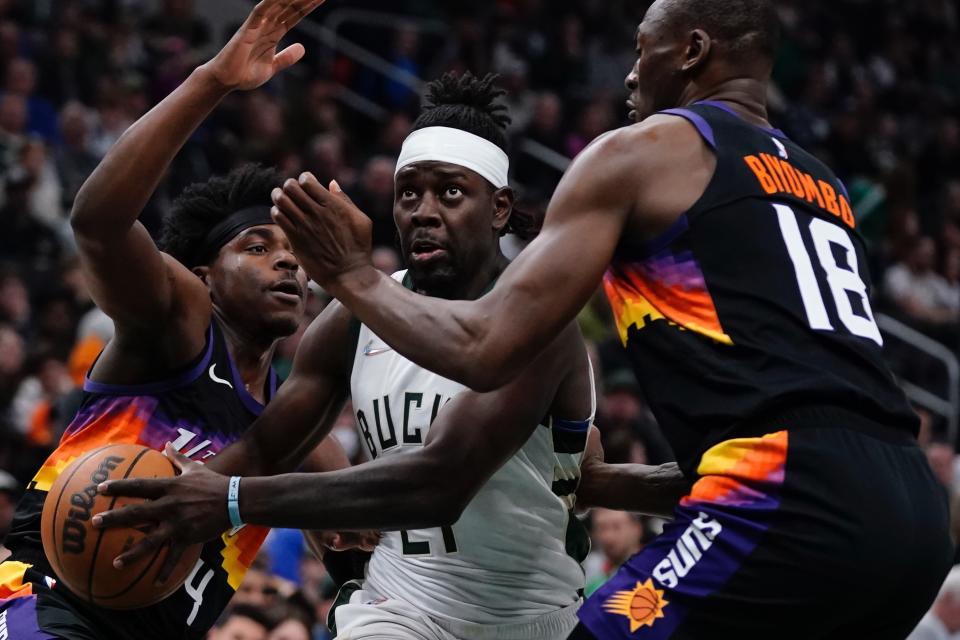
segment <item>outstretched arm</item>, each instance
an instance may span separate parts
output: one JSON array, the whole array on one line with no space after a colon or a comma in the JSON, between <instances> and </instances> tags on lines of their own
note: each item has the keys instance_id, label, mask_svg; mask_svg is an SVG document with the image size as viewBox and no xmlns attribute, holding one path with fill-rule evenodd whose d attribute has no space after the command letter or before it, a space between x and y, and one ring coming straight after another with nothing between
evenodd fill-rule
<instances>
[{"instance_id":1,"label":"outstretched arm","mask_svg":"<svg viewBox=\"0 0 960 640\"><path fill-rule=\"evenodd\" d=\"M493 291L477 301L447 301L416 295L370 266L368 258L369 222L335 187L332 194L307 173L298 181L290 180L274 194L275 218L290 238L308 274L339 299L382 339L415 363L478 390L492 390L512 378L572 320L595 291L617 245L634 197L626 177L631 172L621 138L613 135L589 148L575 161L557 189L550 206L543 231L504 272Z\"/></svg>"},{"instance_id":2,"label":"outstretched arm","mask_svg":"<svg viewBox=\"0 0 960 640\"><path fill-rule=\"evenodd\" d=\"M516 453L559 398L577 397L577 407L585 416L590 412L586 353L576 326L570 326L511 383L491 393L462 392L449 402L437 416L424 447L410 454L391 456L342 471L319 474L295 474L265 478L246 478L241 482L240 509L245 521L253 524L312 529L361 530L388 530L431 527L454 523L474 495L504 462ZM158 530L120 558L131 561L168 541L172 537L164 527L169 523L175 528L177 545L210 539L229 527L226 510L227 479L181 457L175 458L185 471L175 479L120 481L103 485L100 490L108 494L150 497L152 501L95 516L96 526L129 526L136 523L164 522Z\"/></svg>"},{"instance_id":3,"label":"outstretched arm","mask_svg":"<svg viewBox=\"0 0 960 640\"><path fill-rule=\"evenodd\" d=\"M333 302L311 324L305 333L296 354L291 374L264 411L238 441L225 449L208 464L209 468L224 475L271 475L294 471L327 435L339 414L347 396L352 360L350 332L351 315L339 302ZM336 464L338 449L330 449L326 460ZM329 465L326 470L338 467Z\"/></svg>"},{"instance_id":4,"label":"outstretched arm","mask_svg":"<svg viewBox=\"0 0 960 640\"><path fill-rule=\"evenodd\" d=\"M195 70L183 84L124 133L79 191L71 217L83 268L95 301L115 321L120 339L127 333L162 335L174 330L190 358L203 346L204 331L211 312L209 296L201 282L179 263L159 251L137 218L178 150L226 94L236 89L252 89L303 57L303 46L296 44L277 54L276 44L304 15L320 4L323 0L265 0L257 5L238 32L215 58Z\"/></svg>"},{"instance_id":5,"label":"outstretched arm","mask_svg":"<svg viewBox=\"0 0 960 640\"><path fill-rule=\"evenodd\" d=\"M657 466L634 464L609 464L604 461L604 453L600 439L600 432L593 426L588 441L588 446L581 467L582 476L577 491L577 506L584 508L600 507L615 510L620 510L672 519L675 508L681 498L689 492L691 485L674 462Z\"/></svg>"}]
</instances>

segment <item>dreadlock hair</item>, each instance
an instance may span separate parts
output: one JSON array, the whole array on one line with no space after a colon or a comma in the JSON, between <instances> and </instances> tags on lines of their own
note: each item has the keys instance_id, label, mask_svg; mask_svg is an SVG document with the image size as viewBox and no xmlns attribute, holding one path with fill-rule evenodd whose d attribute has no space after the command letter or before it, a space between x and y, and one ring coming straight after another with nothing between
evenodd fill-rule
<instances>
[{"instance_id":1,"label":"dreadlock hair","mask_svg":"<svg viewBox=\"0 0 960 640\"><path fill-rule=\"evenodd\" d=\"M449 72L428 84L424 106L411 131L437 126L453 128L468 132L489 141L504 151L509 152L506 130L511 121L505 105L497 100L507 93L495 84L500 76L490 73L479 79L468 71L460 75L454 72ZM532 240L540 231L540 220L515 208L502 234L514 234L526 241Z\"/></svg>"},{"instance_id":2,"label":"dreadlock hair","mask_svg":"<svg viewBox=\"0 0 960 640\"><path fill-rule=\"evenodd\" d=\"M202 257L198 255L204 238L213 227L232 214L243 209L256 206L271 206L271 191L282 183L282 178L276 170L256 164L246 164L223 176L212 177L208 181L188 186L174 202L169 213L164 217L158 244L161 249L189 268L200 266Z\"/></svg>"}]
</instances>

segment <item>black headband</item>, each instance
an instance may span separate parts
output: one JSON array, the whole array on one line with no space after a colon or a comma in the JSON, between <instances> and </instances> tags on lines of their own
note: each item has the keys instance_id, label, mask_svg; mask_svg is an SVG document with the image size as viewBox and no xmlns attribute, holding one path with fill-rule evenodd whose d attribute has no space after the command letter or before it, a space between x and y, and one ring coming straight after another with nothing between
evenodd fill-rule
<instances>
[{"instance_id":1,"label":"black headband","mask_svg":"<svg viewBox=\"0 0 960 640\"><path fill-rule=\"evenodd\" d=\"M202 264L218 253L221 248L246 229L256 226L271 224L275 224L270 213L271 209L266 206L255 206L235 212L214 226L204 237L195 254L197 264Z\"/></svg>"}]
</instances>

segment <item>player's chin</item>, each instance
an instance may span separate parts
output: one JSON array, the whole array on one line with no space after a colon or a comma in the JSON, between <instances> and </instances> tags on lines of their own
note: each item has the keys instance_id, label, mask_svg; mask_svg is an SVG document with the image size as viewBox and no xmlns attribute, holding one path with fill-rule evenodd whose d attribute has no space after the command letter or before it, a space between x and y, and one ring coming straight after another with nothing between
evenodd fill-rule
<instances>
[{"instance_id":1,"label":"player's chin","mask_svg":"<svg viewBox=\"0 0 960 640\"><path fill-rule=\"evenodd\" d=\"M291 310L287 311L274 311L267 314L265 318L266 329L267 333L275 338L285 338L295 333L304 317L304 311L302 307L296 311Z\"/></svg>"},{"instance_id":2,"label":"player's chin","mask_svg":"<svg viewBox=\"0 0 960 640\"><path fill-rule=\"evenodd\" d=\"M410 273L415 286L419 289L429 290L446 287L457 279L456 271L447 258L433 260L429 262L411 262L409 266Z\"/></svg>"}]
</instances>

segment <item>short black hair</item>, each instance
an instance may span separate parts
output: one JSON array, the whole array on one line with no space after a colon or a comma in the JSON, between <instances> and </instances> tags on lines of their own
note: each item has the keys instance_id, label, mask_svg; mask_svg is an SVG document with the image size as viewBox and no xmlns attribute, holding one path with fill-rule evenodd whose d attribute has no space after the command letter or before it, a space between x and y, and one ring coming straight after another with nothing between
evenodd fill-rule
<instances>
[{"instance_id":1,"label":"short black hair","mask_svg":"<svg viewBox=\"0 0 960 640\"><path fill-rule=\"evenodd\" d=\"M226 625L229 620L234 617L243 617L252 620L256 623L265 628L268 632L273 630L276 625L276 621L259 607L247 604L237 604L230 607L222 613L215 624L216 628L221 628Z\"/></svg>"},{"instance_id":2,"label":"short black hair","mask_svg":"<svg viewBox=\"0 0 960 640\"><path fill-rule=\"evenodd\" d=\"M688 28L703 28L710 36L723 42L734 56L741 57L759 54L770 60L776 56L780 38L780 23L772 0L662 0L662 13L672 25Z\"/></svg>"},{"instance_id":3,"label":"short black hair","mask_svg":"<svg viewBox=\"0 0 960 640\"><path fill-rule=\"evenodd\" d=\"M160 249L173 257L189 268L199 266L204 256L199 255L203 239L212 228L235 212L254 206L271 206L271 191L281 185L282 177L276 170L256 164L246 164L223 176L215 176L206 181L188 186L174 202L171 209L163 220L159 242Z\"/></svg>"},{"instance_id":4,"label":"short black hair","mask_svg":"<svg viewBox=\"0 0 960 640\"><path fill-rule=\"evenodd\" d=\"M507 92L496 84L500 76L490 73L480 79L468 71L461 75L454 72L449 72L428 84L425 102L421 113L412 126L413 131L436 126L453 128L468 132L491 142L504 151L509 152L506 129L511 121L507 106L499 101ZM542 220L515 208L503 233L513 233L527 242L538 234Z\"/></svg>"}]
</instances>

